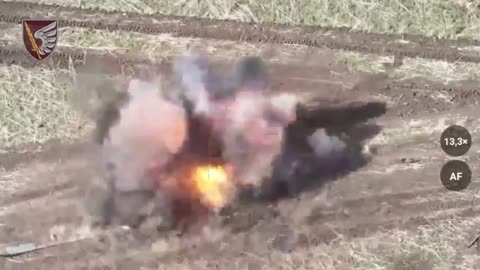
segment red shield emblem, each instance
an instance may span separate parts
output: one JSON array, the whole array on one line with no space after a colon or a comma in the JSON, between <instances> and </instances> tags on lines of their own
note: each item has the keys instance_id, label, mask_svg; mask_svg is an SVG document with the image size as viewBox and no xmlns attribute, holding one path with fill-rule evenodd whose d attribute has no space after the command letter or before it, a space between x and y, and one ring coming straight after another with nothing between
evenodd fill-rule
<instances>
[{"instance_id":1,"label":"red shield emblem","mask_svg":"<svg viewBox=\"0 0 480 270\"><path fill-rule=\"evenodd\" d=\"M58 25L57 20L22 20L23 32L23 38L25 47L27 51L31 56L40 61L45 59L53 52L56 47L58 38Z\"/></svg>"}]
</instances>

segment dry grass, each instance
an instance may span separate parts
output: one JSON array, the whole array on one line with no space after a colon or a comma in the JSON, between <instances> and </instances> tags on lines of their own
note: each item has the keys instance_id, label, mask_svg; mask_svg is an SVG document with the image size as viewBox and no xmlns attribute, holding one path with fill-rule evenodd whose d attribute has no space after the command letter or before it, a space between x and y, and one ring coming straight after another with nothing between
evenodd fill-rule
<instances>
[{"instance_id":1,"label":"dry grass","mask_svg":"<svg viewBox=\"0 0 480 270\"><path fill-rule=\"evenodd\" d=\"M174 37L168 34L154 35L150 35L131 32L117 31L107 32L107 31L83 29L79 28L66 28L62 30L60 44L58 45L85 48L91 48L109 50L117 50L126 49L134 52L138 52L147 57L157 59L165 57L182 55L187 51L193 49L199 49L206 53L214 55L220 58L229 58L247 54L258 54L269 45L259 46L243 43L239 43L231 41L213 40L207 40L195 38L180 38Z\"/></svg>"},{"instance_id":2,"label":"dry grass","mask_svg":"<svg viewBox=\"0 0 480 270\"><path fill-rule=\"evenodd\" d=\"M349 52L342 52L337 54L340 60L346 63L351 69L369 73L378 73L389 72L389 75L397 80L418 79L426 79L448 84L448 83L471 80L480 80L480 64L474 63L449 62L437 60L431 60L419 58L404 58L402 65L391 70L386 64L392 64L394 60L393 57L382 56Z\"/></svg>"},{"instance_id":3,"label":"dry grass","mask_svg":"<svg viewBox=\"0 0 480 270\"><path fill-rule=\"evenodd\" d=\"M467 10L472 11L480 7L480 1L476 0L450 0L450 2L454 5L458 7L463 8Z\"/></svg>"},{"instance_id":4,"label":"dry grass","mask_svg":"<svg viewBox=\"0 0 480 270\"><path fill-rule=\"evenodd\" d=\"M0 72L0 84L5 90L0 92L4 101L6 113L2 114L2 123L6 123L0 133L0 144L9 147L31 142L41 143L53 138L63 138L68 140L78 138L77 128L83 125L83 117L73 109L68 99L68 93L81 94L77 91L72 93L72 73L67 70L50 71L46 70L27 70L17 67L2 68ZM200 48L216 57L227 58L251 54L266 54L273 48L276 54L269 56L269 61L286 62L299 61L299 55L305 52L306 48L302 46L275 46L258 44L254 45L250 44L186 38L174 38L168 35L148 35L136 33L96 31L78 28L63 28L60 46L111 50L140 50L148 56L156 59L179 55L189 48ZM480 80L479 73L480 65L472 63L451 63L440 61L406 58L403 65L393 70L389 75L398 80L417 78L435 79L444 83L467 80ZM387 70L384 64L393 62L392 57L384 57L348 52L337 52L336 56L340 62L345 63L354 71L373 73L383 72ZM6 28L0 33L4 40L14 41L21 38L21 29L17 26L10 28ZM91 92L80 95L76 95L72 99L82 107L91 108L86 102L91 96ZM309 53L316 54L326 53L321 49L308 48Z\"/></svg>"},{"instance_id":5,"label":"dry grass","mask_svg":"<svg viewBox=\"0 0 480 270\"><path fill-rule=\"evenodd\" d=\"M167 57L183 55L186 51L193 50L199 50L216 58L229 58L247 55L262 55L275 62L299 62L299 55L305 55L306 51L313 51L305 46L292 45L253 44L222 40L209 40L197 38L174 37L169 34L151 35L131 32L119 31L107 31L65 27L60 29L60 34L59 46L104 50L129 51L142 54L142 56L157 60ZM0 31L0 39L6 41L15 42L19 43L22 39L22 33L21 26L1 25L0 26L4 26ZM317 48L316 51L322 51Z\"/></svg>"},{"instance_id":6,"label":"dry grass","mask_svg":"<svg viewBox=\"0 0 480 270\"><path fill-rule=\"evenodd\" d=\"M255 1L251 0L198 1L109 0L105 1L77 0L62 1L54 0L41 0L36 2L82 7L98 7L105 10L132 11L142 13L163 13L244 21L317 24L327 26L344 26L371 32L411 33L450 38L468 37L480 38L480 11L451 4L448 0L364 1L335 1L315 0L305 1L283 0ZM200 259L169 265L159 265L157 269L173 269L177 270L204 269L288 269L361 269L424 270L476 269L480 264L480 256L465 247L480 225L480 218L471 218L462 220L456 219L422 227L410 232L399 230L378 233L369 237L351 240L340 237L333 243L296 251L288 254L272 251L268 256L260 257L247 252L245 257L219 259L215 261L207 261ZM73 108L69 99L74 89L72 72L68 70L28 70L14 67L0 67L0 145L6 148L30 142L43 142L56 138L71 140L82 136L88 129L88 120ZM171 39L167 36L153 36L131 33L62 29L61 45L67 46L109 49L137 49L154 58L179 54L188 46L202 46L212 53L223 55L227 57L260 52L263 48L242 44L205 42L191 39ZM406 59L403 65L390 74L399 79L418 77L433 78L446 82L478 78L479 65L415 59ZM384 63L393 59L352 53L339 52L339 60L347 62L353 69L371 72L385 72ZM389 142L401 144L415 136L428 136L439 130L438 126L419 125L415 128L410 125L404 128L387 130L384 135ZM6 174L2 180L11 183L18 175ZM16 38L15 34L11 35L5 34L4 38ZM7 186L6 190L15 190L15 186ZM294 57L293 52L284 57Z\"/></svg>"},{"instance_id":7,"label":"dry grass","mask_svg":"<svg viewBox=\"0 0 480 270\"><path fill-rule=\"evenodd\" d=\"M461 37L480 38L480 13L477 9L467 8L452 1L446 0L407 0L402 1L392 0L366 0L362 1L344 0L339 1L313 0L304 1L296 0L272 0L264 1L246 0L196 1L187 0L181 1L132 0L106 1L82 0L40 0L35 2L87 8L98 8L109 11L137 12L146 14L159 13L218 19L229 19L242 21L271 22L291 24L307 24L340 27L348 27L358 30L386 33L409 33L446 38L457 38Z\"/></svg>"},{"instance_id":8,"label":"dry grass","mask_svg":"<svg viewBox=\"0 0 480 270\"><path fill-rule=\"evenodd\" d=\"M206 40L189 38L174 38L168 35L148 35L136 33L130 33L119 31L109 32L67 28L62 35L61 44L67 46L106 49L125 49L141 51L151 58L159 58L180 55L190 48L200 48L204 51L217 57L228 58L256 54L267 54L274 49L277 55L270 57L270 61L289 62L299 61L299 56L308 49L304 46L278 46L259 44L238 43L227 41ZM402 65L391 73L394 78L400 80L422 78L432 79L445 83L467 80L480 80L480 64L459 62L455 63L417 58L405 58ZM393 57L386 57L342 51L336 54L340 61L346 63L355 70L372 73L387 72L386 63L393 63ZM309 53L316 54L325 50L308 47Z\"/></svg>"},{"instance_id":9,"label":"dry grass","mask_svg":"<svg viewBox=\"0 0 480 270\"><path fill-rule=\"evenodd\" d=\"M449 126L445 121L447 119L443 118L444 119L413 119L410 121L406 121L402 123L399 127L391 127L383 129L381 133L373 139L370 143L376 145L390 146L394 146L399 147L409 143L415 142L416 139L425 139L442 132L445 128ZM459 124L466 121L458 121L458 125Z\"/></svg>"},{"instance_id":10,"label":"dry grass","mask_svg":"<svg viewBox=\"0 0 480 270\"><path fill-rule=\"evenodd\" d=\"M309 48L305 46L278 45L238 43L232 41L208 40L193 38L177 38L167 34L159 35L151 35L120 31L114 31L110 32L98 30L92 30L81 28L62 28L60 34L62 38L59 45L80 48L90 48L102 50L129 50L139 52L152 59L158 59L180 55L192 48L197 48L218 58L229 58L252 54L268 56L269 61L287 63L302 61L302 56L308 50L311 55L318 54L326 51L319 48ZM392 70L390 75L397 80L424 78L446 83L468 80L480 80L480 64L475 63L451 62L418 58L405 58L401 66ZM388 68L384 65L393 63L393 57L340 51L336 54L340 62L346 63L353 70L371 73L387 72ZM0 30L0 38L9 41L21 40L21 30L20 26ZM479 47L470 47L469 51L479 51Z\"/></svg>"},{"instance_id":11,"label":"dry grass","mask_svg":"<svg viewBox=\"0 0 480 270\"><path fill-rule=\"evenodd\" d=\"M71 72L67 70L45 70L39 69L27 70L17 66L5 67L0 67L0 113L0 147L12 147L27 143L42 143L52 139L72 140L82 136L88 129L87 123L83 117L72 109L68 102L68 93L72 88Z\"/></svg>"},{"instance_id":12,"label":"dry grass","mask_svg":"<svg viewBox=\"0 0 480 270\"><path fill-rule=\"evenodd\" d=\"M475 253L475 249L467 249L468 244L476 237L475 233L480 223L480 218L469 218L464 220L454 219L427 226L420 226L414 231L390 230L377 233L365 238L349 239L343 239L342 236L328 244L323 244L307 249L298 249L292 252L283 252L276 250L272 250L266 255L261 255L249 250L245 250L243 256L233 257L221 257L216 260L209 260L202 258L182 260L180 257L177 262L158 263L158 268L145 265L143 269L166 269L185 270L196 269L200 270L213 269L230 269L234 270L247 269L257 269L268 270L272 269L289 270L294 269L305 270L309 269L322 270L352 269L365 270L426 270L477 269L480 259ZM150 253L144 250L139 256L150 256L154 258L160 254L156 251ZM176 240L161 240L163 246L175 246ZM251 231L249 239L262 238L259 234Z\"/></svg>"},{"instance_id":13,"label":"dry grass","mask_svg":"<svg viewBox=\"0 0 480 270\"><path fill-rule=\"evenodd\" d=\"M63 30L61 44L67 46L106 49L121 49L138 50L153 58L159 58L180 55L190 48L200 48L204 51L217 57L228 58L256 54L265 54L274 49L277 54L269 59L285 63L299 61L299 56L307 50L306 46L277 46L261 44L252 44L188 38L174 38L168 35L148 35L136 33L130 33L119 31L112 32L98 31L92 31L84 29L70 29ZM445 83L467 80L480 80L480 64L459 62L455 63L417 58L405 58L402 65L398 68L394 69L391 75L396 79L400 80L420 78L426 78L435 80ZM386 70L385 63L393 63L393 57L387 57L349 52L338 52L339 61L345 62L355 70L373 73L385 72ZM307 48L313 54L320 53L323 49Z\"/></svg>"},{"instance_id":14,"label":"dry grass","mask_svg":"<svg viewBox=\"0 0 480 270\"><path fill-rule=\"evenodd\" d=\"M228 58L256 54L267 54L273 50L277 53L269 60L287 63L302 61L298 57L308 50L312 55L321 54L326 51L319 48L309 48L305 46L294 46L290 45L279 46L264 44L252 44L188 38L174 38L168 35L150 35L117 31L111 32L90 30L74 28L66 28L62 34L61 45L76 47L80 47L104 49L120 49L137 50L153 58L159 58L180 55L190 48L200 48L207 53L222 58ZM418 58L405 58L402 65L394 70L391 74L395 79L401 80L421 78L426 78L445 83L468 80L480 80L480 64L475 63L451 62ZM372 73L387 72L386 64L393 63L393 57L384 57L375 55L341 51L337 53L338 61L344 62L355 70ZM479 50L476 46L469 50Z\"/></svg>"},{"instance_id":15,"label":"dry grass","mask_svg":"<svg viewBox=\"0 0 480 270\"><path fill-rule=\"evenodd\" d=\"M469 116L464 115L460 112L447 112L432 118L431 116L421 117L399 122L393 122L386 123L383 130L374 138L368 144L398 148L406 148L419 141L436 141L444 130L451 125L455 124L468 127L470 134L477 134L479 131L479 127L480 121Z\"/></svg>"}]
</instances>

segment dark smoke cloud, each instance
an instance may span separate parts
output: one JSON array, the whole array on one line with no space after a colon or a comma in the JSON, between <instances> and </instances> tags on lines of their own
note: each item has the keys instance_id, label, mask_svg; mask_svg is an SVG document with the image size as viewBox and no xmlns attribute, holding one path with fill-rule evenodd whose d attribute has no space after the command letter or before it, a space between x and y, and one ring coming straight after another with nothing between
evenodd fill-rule
<instances>
[{"instance_id":1,"label":"dark smoke cloud","mask_svg":"<svg viewBox=\"0 0 480 270\"><path fill-rule=\"evenodd\" d=\"M307 139L308 143L312 147L314 154L316 158L329 158L327 157L333 158L337 156L342 154L346 149L347 145L345 141L342 141L339 137L327 135L325 129L318 129Z\"/></svg>"},{"instance_id":2,"label":"dark smoke cloud","mask_svg":"<svg viewBox=\"0 0 480 270\"><path fill-rule=\"evenodd\" d=\"M207 114L210 112L211 102L210 104L208 89L206 83L210 76L208 68L208 63L207 59L197 56L183 57L174 62L173 70L178 84L181 90L180 95L193 106L192 109L194 114Z\"/></svg>"},{"instance_id":3,"label":"dark smoke cloud","mask_svg":"<svg viewBox=\"0 0 480 270\"><path fill-rule=\"evenodd\" d=\"M295 119L295 108L297 101L296 97L292 95L270 96L266 95L269 87L268 73L262 61L255 57L246 57L237 62L232 69L223 78L208 68L208 60L195 57L181 59L175 63L174 70L186 97L192 105L194 114L202 114L207 121L211 121L216 134L220 137L223 144L223 154L228 163L234 166L237 172L235 178L239 183L257 187L261 185L261 181L271 174L273 160L280 153L284 135L284 128Z\"/></svg>"},{"instance_id":4,"label":"dark smoke cloud","mask_svg":"<svg viewBox=\"0 0 480 270\"><path fill-rule=\"evenodd\" d=\"M208 59L200 56L180 57L173 65L175 84L169 89L162 89L154 83L140 80L131 80L128 91L128 101L116 110L117 118L108 128L101 127L106 138L103 142L102 149L104 166L112 185L109 212L125 216L138 214L145 203L156 194L168 201L172 196L159 185L168 175L167 167L181 165L191 156L205 160L220 158L235 168L235 180L243 189L253 189L255 196L276 195L279 186L287 186L286 190L296 190L306 186L306 179L314 175L316 167L324 172L332 170L334 166L351 163L351 158L358 158L358 145L338 135L331 135L321 127L321 119L331 120L323 115L319 118L300 110L300 105L295 95L285 94L275 95L269 94L270 80L266 67L260 59L255 57L242 58L231 69L220 72L212 70ZM212 140L217 149L213 153L209 147Z\"/></svg>"}]
</instances>

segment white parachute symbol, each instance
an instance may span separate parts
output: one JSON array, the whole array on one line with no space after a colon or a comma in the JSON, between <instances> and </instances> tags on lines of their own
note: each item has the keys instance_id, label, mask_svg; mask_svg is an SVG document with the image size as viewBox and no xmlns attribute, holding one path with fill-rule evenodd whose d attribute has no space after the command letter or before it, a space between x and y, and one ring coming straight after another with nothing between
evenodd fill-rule
<instances>
[{"instance_id":1,"label":"white parachute symbol","mask_svg":"<svg viewBox=\"0 0 480 270\"><path fill-rule=\"evenodd\" d=\"M36 39L40 39L42 42L41 46L39 48L39 53L42 55L52 52L56 45L57 35L57 31L56 27L57 23L56 21L42 28L35 32L34 36Z\"/></svg>"}]
</instances>

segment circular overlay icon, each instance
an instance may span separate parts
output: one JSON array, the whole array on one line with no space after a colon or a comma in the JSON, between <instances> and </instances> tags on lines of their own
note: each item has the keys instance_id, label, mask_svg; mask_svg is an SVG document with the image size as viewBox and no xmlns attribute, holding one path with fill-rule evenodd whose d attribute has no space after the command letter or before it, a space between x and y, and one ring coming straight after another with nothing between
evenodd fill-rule
<instances>
[{"instance_id":1,"label":"circular overlay icon","mask_svg":"<svg viewBox=\"0 0 480 270\"><path fill-rule=\"evenodd\" d=\"M460 156L466 154L470 148L472 143L471 136L467 129L461 126L457 125L452 125L443 131L441 136L440 143L442 148L445 153L451 156Z\"/></svg>"},{"instance_id":2,"label":"circular overlay icon","mask_svg":"<svg viewBox=\"0 0 480 270\"><path fill-rule=\"evenodd\" d=\"M460 191L466 189L469 185L471 183L472 173L467 163L459 160L451 160L446 163L443 167L440 175L442 184L448 189L454 191Z\"/></svg>"}]
</instances>

